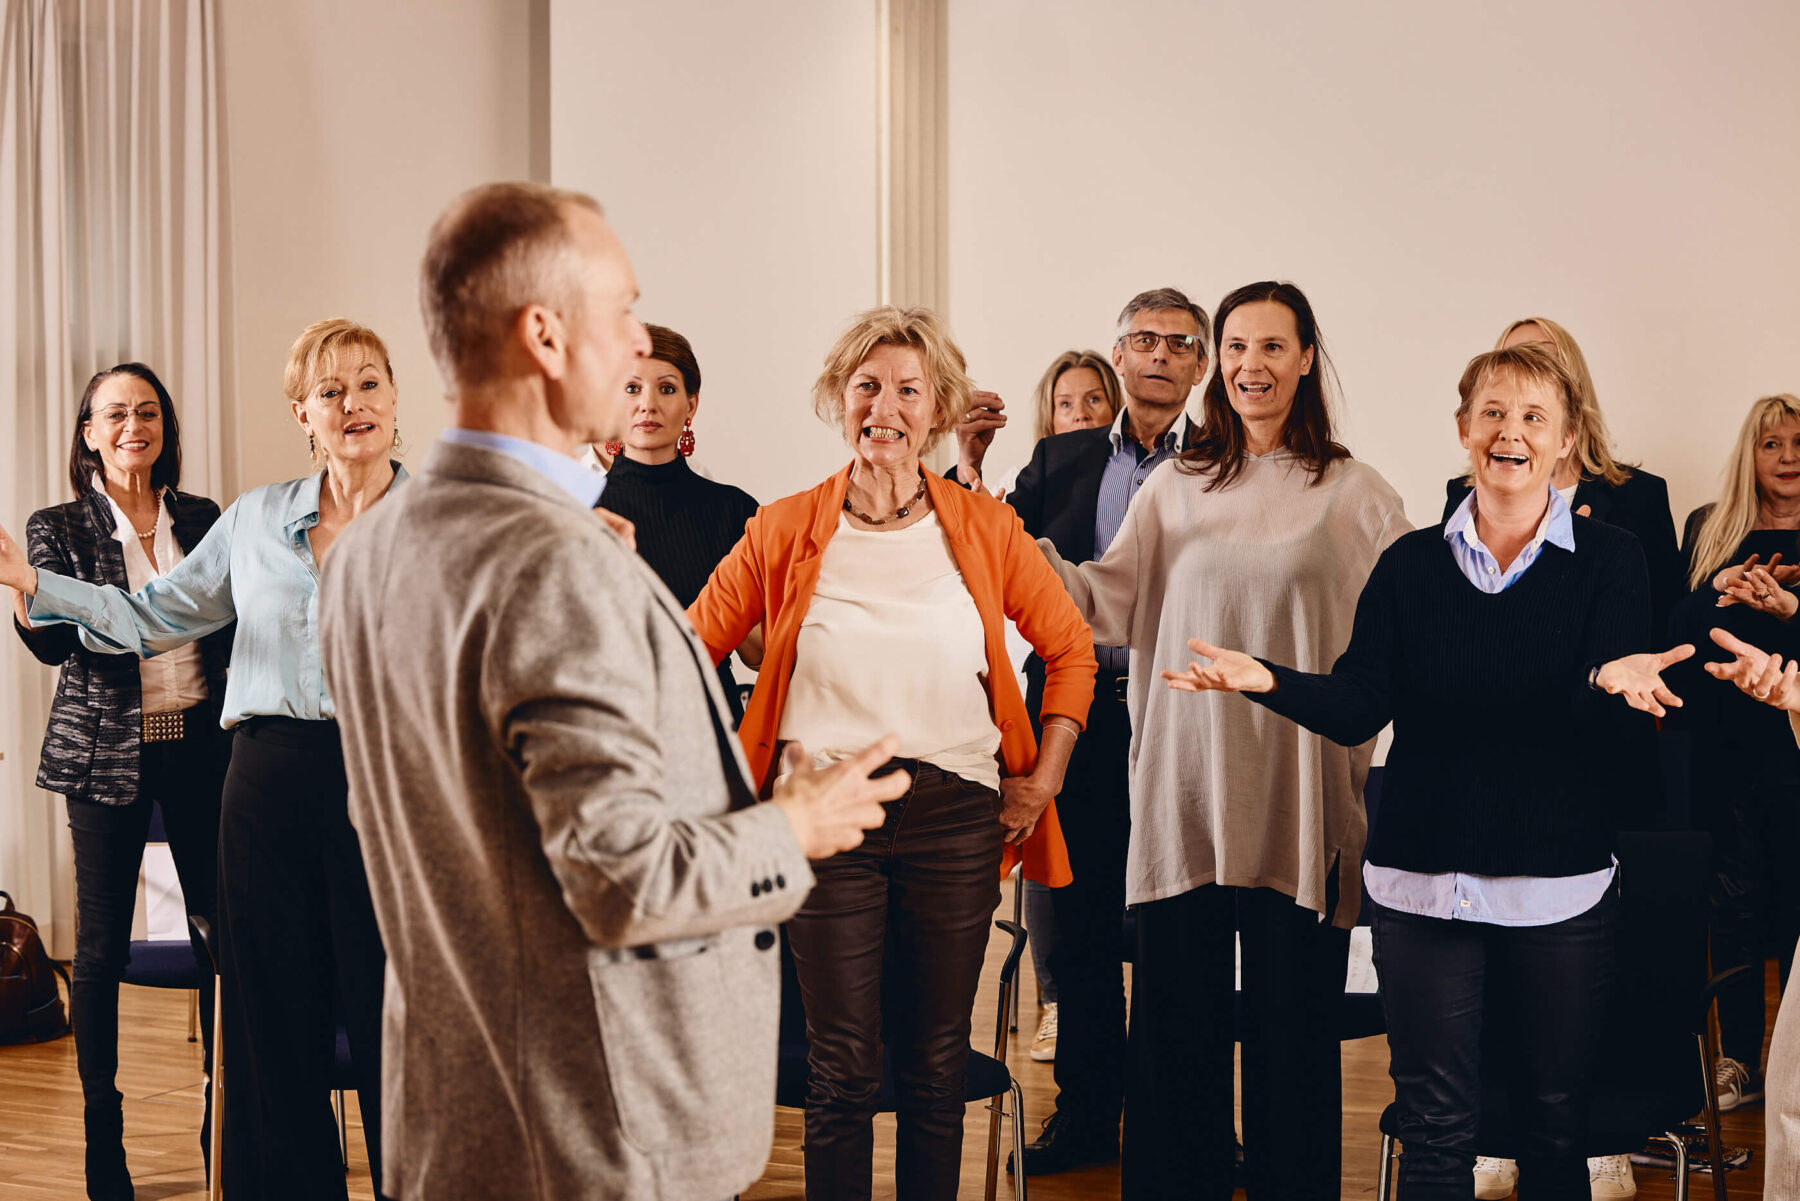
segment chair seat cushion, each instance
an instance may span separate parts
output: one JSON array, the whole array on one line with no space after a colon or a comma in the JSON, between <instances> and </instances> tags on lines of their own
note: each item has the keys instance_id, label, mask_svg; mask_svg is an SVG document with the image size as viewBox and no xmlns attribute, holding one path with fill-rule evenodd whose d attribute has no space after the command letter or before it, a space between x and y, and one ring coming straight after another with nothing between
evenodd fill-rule
<instances>
[{"instance_id":1,"label":"chair seat cushion","mask_svg":"<svg viewBox=\"0 0 1800 1201\"><path fill-rule=\"evenodd\" d=\"M130 943L129 960L123 979L125 983L147 987L178 989L198 989L203 981L203 974L190 943L186 941L164 940L147 941L141 940Z\"/></svg>"}]
</instances>

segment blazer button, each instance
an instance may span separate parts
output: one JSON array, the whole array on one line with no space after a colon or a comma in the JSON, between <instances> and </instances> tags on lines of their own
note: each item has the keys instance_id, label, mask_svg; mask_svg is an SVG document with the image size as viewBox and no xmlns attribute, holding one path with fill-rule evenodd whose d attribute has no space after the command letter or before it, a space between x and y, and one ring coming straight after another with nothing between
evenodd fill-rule
<instances>
[{"instance_id":1,"label":"blazer button","mask_svg":"<svg viewBox=\"0 0 1800 1201\"><path fill-rule=\"evenodd\" d=\"M776 888L785 889L786 885L785 876L778 874L775 878Z\"/></svg>"},{"instance_id":2,"label":"blazer button","mask_svg":"<svg viewBox=\"0 0 1800 1201\"><path fill-rule=\"evenodd\" d=\"M754 946L761 951L767 951L775 945L776 937L772 931L766 929L757 931L754 938Z\"/></svg>"},{"instance_id":3,"label":"blazer button","mask_svg":"<svg viewBox=\"0 0 1800 1201\"><path fill-rule=\"evenodd\" d=\"M762 888L760 884L753 881L750 885L750 894L753 898L757 897L761 894Z\"/></svg>"},{"instance_id":4,"label":"blazer button","mask_svg":"<svg viewBox=\"0 0 1800 1201\"><path fill-rule=\"evenodd\" d=\"M761 891L767 893L774 891L774 882L769 878L765 877L761 882Z\"/></svg>"}]
</instances>

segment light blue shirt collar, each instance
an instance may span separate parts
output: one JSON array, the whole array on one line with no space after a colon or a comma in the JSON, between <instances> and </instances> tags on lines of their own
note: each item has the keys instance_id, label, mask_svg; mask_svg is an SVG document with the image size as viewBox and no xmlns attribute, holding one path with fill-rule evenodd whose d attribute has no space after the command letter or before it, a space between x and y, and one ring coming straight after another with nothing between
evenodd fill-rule
<instances>
[{"instance_id":1,"label":"light blue shirt collar","mask_svg":"<svg viewBox=\"0 0 1800 1201\"><path fill-rule=\"evenodd\" d=\"M535 470L569 494L584 507L593 508L598 502L606 484L606 475L595 472L576 458L562 454L549 447L530 441L492 432L452 427L444 430L440 439L453 444L475 446L500 452Z\"/></svg>"},{"instance_id":2,"label":"light blue shirt collar","mask_svg":"<svg viewBox=\"0 0 1800 1201\"><path fill-rule=\"evenodd\" d=\"M1154 451L1180 452L1190 423L1189 417L1185 410L1158 441ZM1125 426L1129 411L1128 407L1122 407L1110 428L1109 438L1112 451L1115 455L1122 450L1126 441Z\"/></svg>"},{"instance_id":3,"label":"light blue shirt collar","mask_svg":"<svg viewBox=\"0 0 1800 1201\"><path fill-rule=\"evenodd\" d=\"M1561 493L1554 488L1549 488L1549 505L1529 546L1535 551L1546 541L1572 553L1575 546L1571 512ZM1471 490L1445 526L1444 537L1448 541L1460 535L1467 544L1488 553L1475 533L1475 509L1476 493Z\"/></svg>"}]
</instances>

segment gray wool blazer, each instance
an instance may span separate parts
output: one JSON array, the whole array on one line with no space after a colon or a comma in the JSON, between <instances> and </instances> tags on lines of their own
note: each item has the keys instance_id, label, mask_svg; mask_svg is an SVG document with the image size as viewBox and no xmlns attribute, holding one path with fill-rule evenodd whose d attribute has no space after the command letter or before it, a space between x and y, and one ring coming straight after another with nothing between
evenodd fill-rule
<instances>
[{"instance_id":1,"label":"gray wool blazer","mask_svg":"<svg viewBox=\"0 0 1800 1201\"><path fill-rule=\"evenodd\" d=\"M412 483L355 521L327 557L319 598L324 666L342 730L351 801L388 960L383 1019L383 1193L402 1200L624 1198L708 1201L735 1193L761 1174L771 1141L780 981L774 925L795 912L814 879L784 814L755 800L708 654L663 583L595 516L540 473L495 450L439 442Z\"/></svg>"}]
</instances>

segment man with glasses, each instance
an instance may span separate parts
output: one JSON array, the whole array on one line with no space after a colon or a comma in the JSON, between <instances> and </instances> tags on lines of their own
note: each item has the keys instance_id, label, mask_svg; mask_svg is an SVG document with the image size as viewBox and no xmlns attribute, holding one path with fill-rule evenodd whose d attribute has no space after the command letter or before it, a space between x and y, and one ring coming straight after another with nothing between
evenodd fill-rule
<instances>
[{"instance_id":1,"label":"man with glasses","mask_svg":"<svg viewBox=\"0 0 1800 1201\"><path fill-rule=\"evenodd\" d=\"M1058 808L1075 881L1051 893L1060 938L1049 965L1058 983L1060 1031L1054 1070L1060 1097L1041 1137L1026 1148L1026 1172L1035 1176L1118 1159L1126 1059L1126 1011L1120 950L1130 812L1128 785L1129 721L1124 701L1129 650L1096 645L1099 670L1089 725L1070 762ZM1066 561L1078 563L1101 557L1120 528L1132 499L1154 468L1187 448L1193 429L1184 407L1208 364L1209 325L1205 312L1178 290L1164 287L1135 295L1120 314L1111 358L1123 382L1126 405L1110 427L1080 430L1044 438L1007 498L1032 536L1049 538ZM974 410L958 429L959 463L950 476L974 486L995 431L1006 422L996 397L993 405ZM1035 656L1027 665L1029 711L1039 712L1044 673Z\"/></svg>"}]
</instances>

